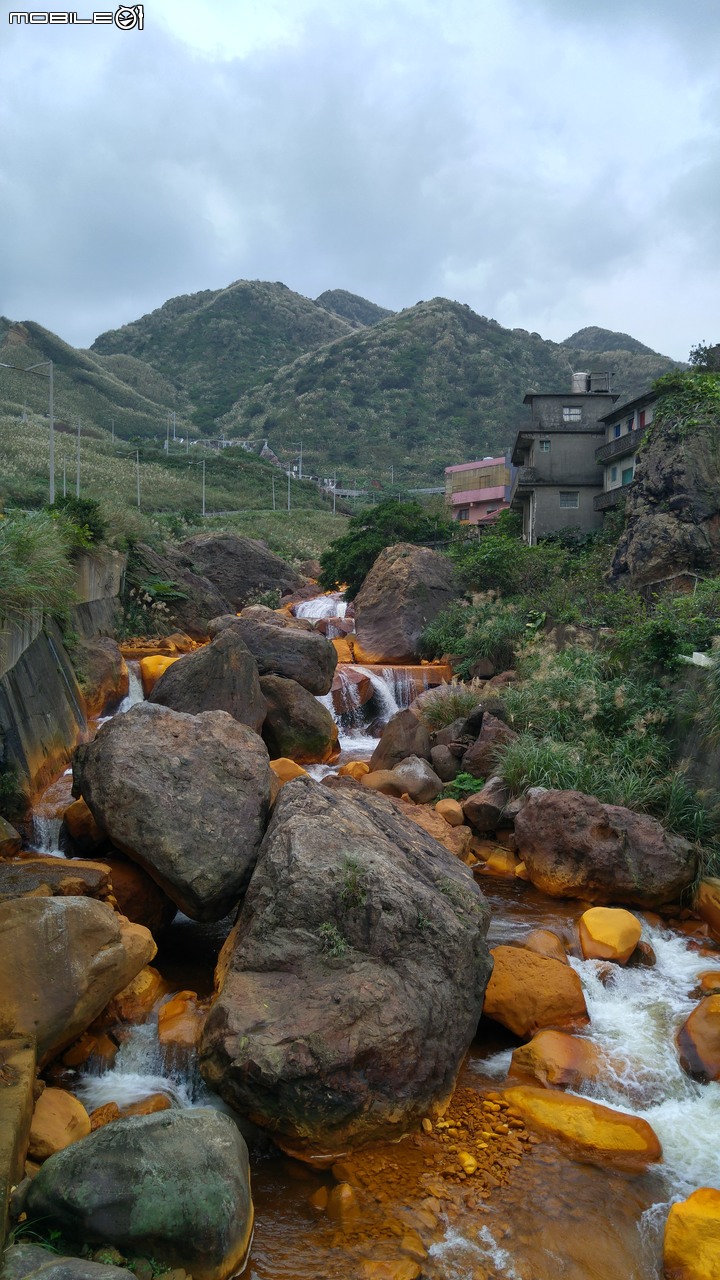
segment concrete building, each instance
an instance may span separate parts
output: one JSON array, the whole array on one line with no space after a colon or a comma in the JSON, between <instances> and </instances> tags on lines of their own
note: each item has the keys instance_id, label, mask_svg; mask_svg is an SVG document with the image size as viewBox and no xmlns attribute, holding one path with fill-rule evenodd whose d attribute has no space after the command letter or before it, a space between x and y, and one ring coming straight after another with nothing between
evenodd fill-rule
<instances>
[{"instance_id":1,"label":"concrete building","mask_svg":"<svg viewBox=\"0 0 720 1280\"><path fill-rule=\"evenodd\" d=\"M514 471L508 454L495 457L487 457L478 461L445 468L446 498L450 506L453 520L475 525L494 520L500 512L509 508Z\"/></svg>"},{"instance_id":2,"label":"concrete building","mask_svg":"<svg viewBox=\"0 0 720 1280\"><path fill-rule=\"evenodd\" d=\"M605 442L595 450L596 463L602 466L602 492L595 496L593 504L596 511L602 513L624 501L628 486L634 479L637 451L647 428L653 419L657 393L650 391L605 415L601 421L605 427Z\"/></svg>"},{"instance_id":3,"label":"concrete building","mask_svg":"<svg viewBox=\"0 0 720 1280\"><path fill-rule=\"evenodd\" d=\"M610 373L573 373L571 391L563 393L530 393L523 398L531 413L531 424L519 432L511 456L511 463L518 468L511 495L511 506L522 514L524 539L532 545L542 536L567 528L582 534L598 528L602 522L602 512L595 509L594 498L602 493L603 483L596 461L596 450L605 441L607 428L602 420L620 396L610 392Z\"/></svg>"}]
</instances>

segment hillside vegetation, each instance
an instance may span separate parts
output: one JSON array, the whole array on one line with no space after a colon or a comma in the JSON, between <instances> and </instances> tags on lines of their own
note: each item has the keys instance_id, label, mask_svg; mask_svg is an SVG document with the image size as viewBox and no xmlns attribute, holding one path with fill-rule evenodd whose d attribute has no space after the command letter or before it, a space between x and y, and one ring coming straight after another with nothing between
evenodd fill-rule
<instances>
[{"instance_id":1,"label":"hillside vegetation","mask_svg":"<svg viewBox=\"0 0 720 1280\"><path fill-rule=\"evenodd\" d=\"M276 373L266 385L245 393L222 422L229 434L268 436L276 448L302 437L306 470L330 476L336 468L344 482L389 479L391 466L404 485L442 483L443 467L507 449L526 420L523 397L530 390L561 391L569 386L573 368L610 369L615 390L627 399L648 388L653 379L676 365L628 338L624 348L618 344L623 336L592 329L593 348L607 339L607 349L601 353L549 342L522 329L508 330L460 304L440 298L424 302L300 358Z\"/></svg>"},{"instance_id":2,"label":"hillside vegetation","mask_svg":"<svg viewBox=\"0 0 720 1280\"><path fill-rule=\"evenodd\" d=\"M215 420L226 412L242 392L267 379L279 366L289 363L299 355L350 333L351 325L339 315L277 283L238 280L227 288L171 299L155 311L119 329L102 333L92 345L91 351L103 355L132 355L146 362L177 384L195 405L193 419L196 427L214 429Z\"/></svg>"}]
</instances>

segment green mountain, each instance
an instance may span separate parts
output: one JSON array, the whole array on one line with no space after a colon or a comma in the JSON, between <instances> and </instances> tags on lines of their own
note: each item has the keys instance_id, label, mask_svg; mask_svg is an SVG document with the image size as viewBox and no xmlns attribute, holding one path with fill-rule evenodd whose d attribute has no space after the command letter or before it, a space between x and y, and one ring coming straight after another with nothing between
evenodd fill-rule
<instances>
[{"instance_id":1,"label":"green mountain","mask_svg":"<svg viewBox=\"0 0 720 1280\"><path fill-rule=\"evenodd\" d=\"M578 331L558 344L571 350L593 355L596 360L609 353L626 352L654 357L658 354L626 333L612 331L594 326L589 326Z\"/></svg>"},{"instance_id":2,"label":"green mountain","mask_svg":"<svg viewBox=\"0 0 720 1280\"><path fill-rule=\"evenodd\" d=\"M395 314L393 311L379 306L358 295L353 294L344 290L326 290L315 300L319 305L344 319L355 328L360 328L370 326Z\"/></svg>"},{"instance_id":3,"label":"green mountain","mask_svg":"<svg viewBox=\"0 0 720 1280\"><path fill-rule=\"evenodd\" d=\"M228 411L241 393L268 379L277 369L302 354L350 333L353 326L343 317L277 283L257 281L238 281L225 288L171 299L161 307L131 324L101 334L92 345L92 354L133 356L147 363L180 388L194 406L193 420L198 428L216 434L216 420Z\"/></svg>"},{"instance_id":4,"label":"green mountain","mask_svg":"<svg viewBox=\"0 0 720 1280\"><path fill-rule=\"evenodd\" d=\"M182 422L188 423L189 409L186 398L152 368L126 356L106 357L71 347L56 335L31 321L16 323L0 316L0 363L25 368L39 362L52 360L54 365L54 415L58 422L74 427L78 415L85 430L111 430L114 421L115 434L126 439L136 437L165 439L168 411L177 410L177 434L182 434ZM21 417L24 408L30 413L46 415L49 407L47 368L40 368L35 376L0 367L0 414Z\"/></svg>"},{"instance_id":5,"label":"green mountain","mask_svg":"<svg viewBox=\"0 0 720 1280\"><path fill-rule=\"evenodd\" d=\"M522 329L508 330L459 303L438 298L419 304L299 358L276 373L265 384L245 393L222 421L228 434L266 436L276 450L302 438L305 470L327 477L336 471L346 485L364 481L396 481L406 486L442 484L444 466L496 453L512 445L518 429L528 420L522 397L530 390L569 390L572 369L609 369L615 390L627 399L647 388L653 379L675 366L672 361L637 344L640 350L610 349L611 334L603 330L589 330L593 344L601 334L603 351L550 342Z\"/></svg>"}]
</instances>

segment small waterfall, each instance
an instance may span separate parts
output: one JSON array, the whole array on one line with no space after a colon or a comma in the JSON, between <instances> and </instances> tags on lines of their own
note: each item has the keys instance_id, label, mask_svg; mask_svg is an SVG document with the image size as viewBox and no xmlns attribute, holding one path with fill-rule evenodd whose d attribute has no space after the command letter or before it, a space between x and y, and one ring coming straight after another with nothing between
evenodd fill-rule
<instances>
[{"instance_id":1,"label":"small waterfall","mask_svg":"<svg viewBox=\"0 0 720 1280\"><path fill-rule=\"evenodd\" d=\"M59 850L59 835L63 817L34 813L32 819L32 846L39 854L50 855L62 858L66 856Z\"/></svg>"},{"instance_id":2,"label":"small waterfall","mask_svg":"<svg viewBox=\"0 0 720 1280\"><path fill-rule=\"evenodd\" d=\"M144 696L141 679L140 670L140 665L138 661L130 661L127 663L129 679L129 686L128 693L119 705L115 714L122 714L128 711L131 707L144 700Z\"/></svg>"},{"instance_id":3,"label":"small waterfall","mask_svg":"<svg viewBox=\"0 0 720 1280\"><path fill-rule=\"evenodd\" d=\"M398 709L405 709L409 707L417 695L416 683L406 667L383 667L382 677L390 689ZM428 688L427 676L424 677L424 687Z\"/></svg>"},{"instance_id":4,"label":"small waterfall","mask_svg":"<svg viewBox=\"0 0 720 1280\"><path fill-rule=\"evenodd\" d=\"M298 604L295 609L295 617L314 620L333 617L344 618L348 607L346 602L342 600L339 593L316 597Z\"/></svg>"},{"instance_id":5,"label":"small waterfall","mask_svg":"<svg viewBox=\"0 0 720 1280\"><path fill-rule=\"evenodd\" d=\"M62 858L66 855L59 849L59 835L65 810L72 802L72 771L69 767L56 781L46 788L32 811L32 831L30 845L38 853Z\"/></svg>"},{"instance_id":6,"label":"small waterfall","mask_svg":"<svg viewBox=\"0 0 720 1280\"><path fill-rule=\"evenodd\" d=\"M110 1102L115 1102L122 1109L157 1093L165 1093L177 1107L187 1107L212 1105L213 1099L201 1078L195 1053L188 1055L188 1066L183 1069L171 1062L170 1055L166 1056L158 1038L158 1022L156 1014L147 1021L131 1027L117 1054L113 1067L107 1070L89 1068L82 1076L76 1088L77 1093L87 1110L91 1111Z\"/></svg>"}]
</instances>

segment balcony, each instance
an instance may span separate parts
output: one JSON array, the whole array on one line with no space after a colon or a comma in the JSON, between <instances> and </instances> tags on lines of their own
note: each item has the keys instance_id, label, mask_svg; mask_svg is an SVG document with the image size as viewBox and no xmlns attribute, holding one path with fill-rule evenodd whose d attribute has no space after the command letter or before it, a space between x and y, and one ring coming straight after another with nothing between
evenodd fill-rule
<instances>
[{"instance_id":1,"label":"balcony","mask_svg":"<svg viewBox=\"0 0 720 1280\"><path fill-rule=\"evenodd\" d=\"M597 463L604 463L608 461L632 454L638 449L646 430L644 429L632 431L611 441L595 450L595 459Z\"/></svg>"},{"instance_id":2,"label":"balcony","mask_svg":"<svg viewBox=\"0 0 720 1280\"><path fill-rule=\"evenodd\" d=\"M534 485L537 481L537 475L535 467L523 466L519 468L516 480L516 488L521 487L528 487Z\"/></svg>"},{"instance_id":3,"label":"balcony","mask_svg":"<svg viewBox=\"0 0 720 1280\"><path fill-rule=\"evenodd\" d=\"M614 508L623 503L627 495L630 485L628 484L600 493L593 498L593 507L595 511L605 511Z\"/></svg>"}]
</instances>

